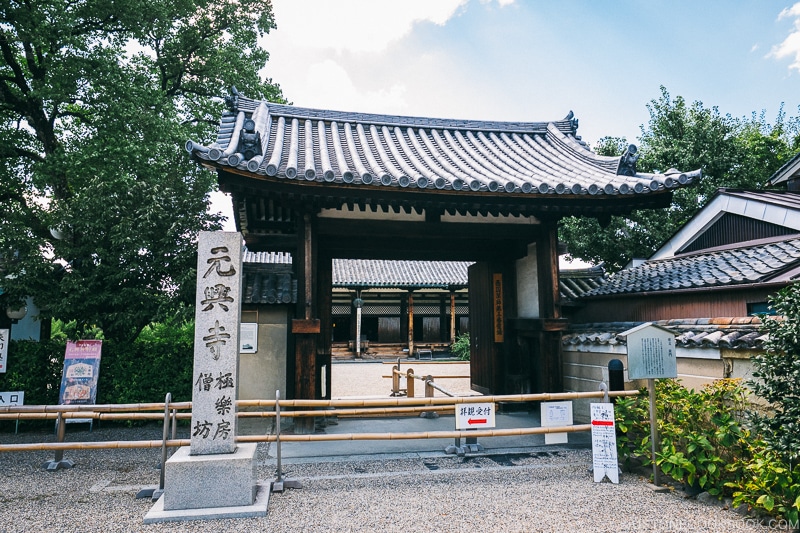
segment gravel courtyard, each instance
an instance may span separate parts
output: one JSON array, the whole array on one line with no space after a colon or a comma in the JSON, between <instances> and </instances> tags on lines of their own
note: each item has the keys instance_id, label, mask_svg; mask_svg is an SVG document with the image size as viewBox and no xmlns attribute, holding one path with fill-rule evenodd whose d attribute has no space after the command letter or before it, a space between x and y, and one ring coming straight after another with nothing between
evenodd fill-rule
<instances>
[{"instance_id":1,"label":"gravel courtyard","mask_svg":"<svg viewBox=\"0 0 800 533\"><path fill-rule=\"evenodd\" d=\"M591 450L538 447L516 453L490 453L464 457L448 456L442 453L360 456L350 460L313 458L284 463L284 476L302 481L304 487L271 495L267 517L258 518L143 524L143 518L153 505L149 500L134 498L139 489L158 484L160 451L156 449L81 450L64 452L76 464L73 469L47 473L40 465L53 457L53 452L17 452L0 454L0 533L25 532L351 532L553 532L576 531L616 532L748 532L787 531L785 524L760 525L721 506L701 503L677 491L657 494L648 488L645 478L624 472L618 485L593 482L589 473ZM390 373L391 365L346 363L333 365L334 396L387 396L389 380L374 377ZM85 426L68 428L68 441L149 440L160 439L160 425L126 428L102 424L90 433ZM15 435L11 424L0 425L0 440L5 443L52 441L52 430L28 431ZM262 481L275 479L275 445L259 444L257 474ZM454 374L440 365L429 373ZM366 386L366 382L380 383L378 391ZM338 393L337 386L346 386L348 394ZM188 437L188 428L183 427L179 437ZM417 363L409 363L415 370L423 368Z\"/></svg>"}]
</instances>

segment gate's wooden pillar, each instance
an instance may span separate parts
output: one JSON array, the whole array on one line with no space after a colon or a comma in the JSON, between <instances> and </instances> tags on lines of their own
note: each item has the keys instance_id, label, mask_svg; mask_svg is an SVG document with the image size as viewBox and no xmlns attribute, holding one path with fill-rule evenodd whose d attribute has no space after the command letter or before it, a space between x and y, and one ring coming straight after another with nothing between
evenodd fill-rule
<instances>
[{"instance_id":1,"label":"gate's wooden pillar","mask_svg":"<svg viewBox=\"0 0 800 533\"><path fill-rule=\"evenodd\" d=\"M317 365L316 356L320 330L320 320L316 318L318 311L315 288L316 270L316 240L315 221L310 214L304 214L298 233L304 238L299 242L295 258L295 266L298 282L298 299L296 313L297 318L292 321L292 332L295 338L295 398L300 399L315 399L317 395ZM315 422L314 417L296 417L294 421L295 433L313 433Z\"/></svg>"},{"instance_id":2,"label":"gate's wooden pillar","mask_svg":"<svg viewBox=\"0 0 800 533\"><path fill-rule=\"evenodd\" d=\"M450 338L449 340L452 345L455 342L456 334L456 300L455 293L452 289L449 294L450 300Z\"/></svg>"},{"instance_id":3,"label":"gate's wooden pillar","mask_svg":"<svg viewBox=\"0 0 800 533\"><path fill-rule=\"evenodd\" d=\"M555 331L551 330L550 324L546 319L561 319L557 238L558 220L548 220L543 222L542 231L542 236L537 246L537 262L539 266L540 317L545 319L543 330L539 336L539 352L541 356L541 373L544 378L542 384L546 392L559 392L563 390L563 376L561 342L561 330L564 326L560 323Z\"/></svg>"},{"instance_id":4,"label":"gate's wooden pillar","mask_svg":"<svg viewBox=\"0 0 800 533\"><path fill-rule=\"evenodd\" d=\"M320 385L322 390L317 391L317 397L321 399L331 399L331 387L332 337L333 333L332 322L332 286L333 282L332 265L332 257L328 254L320 253L317 269L317 291L319 303L318 314L320 321L320 334L316 353L317 373L320 378Z\"/></svg>"},{"instance_id":5,"label":"gate's wooden pillar","mask_svg":"<svg viewBox=\"0 0 800 533\"><path fill-rule=\"evenodd\" d=\"M408 356L412 358L414 351L414 300L413 291L409 291L407 299L408 332Z\"/></svg>"}]
</instances>

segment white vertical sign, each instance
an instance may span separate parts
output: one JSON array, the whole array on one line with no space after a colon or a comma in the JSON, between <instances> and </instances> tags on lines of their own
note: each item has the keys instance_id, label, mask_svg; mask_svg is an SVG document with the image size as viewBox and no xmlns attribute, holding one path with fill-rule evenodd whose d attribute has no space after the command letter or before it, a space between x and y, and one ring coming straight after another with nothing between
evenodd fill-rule
<instances>
[{"instance_id":1,"label":"white vertical sign","mask_svg":"<svg viewBox=\"0 0 800 533\"><path fill-rule=\"evenodd\" d=\"M233 453L236 449L236 404L238 385L239 328L241 305L242 236L237 232L199 232L196 300L191 434L191 455Z\"/></svg>"},{"instance_id":2,"label":"white vertical sign","mask_svg":"<svg viewBox=\"0 0 800 533\"><path fill-rule=\"evenodd\" d=\"M593 463L594 482L601 482L606 476L612 483L619 484L619 472L616 440L614 407L613 403L591 403L590 407Z\"/></svg>"},{"instance_id":3,"label":"white vertical sign","mask_svg":"<svg viewBox=\"0 0 800 533\"><path fill-rule=\"evenodd\" d=\"M10 339L10 329L0 329L0 373L5 373L7 368L7 363L8 347Z\"/></svg>"}]
</instances>

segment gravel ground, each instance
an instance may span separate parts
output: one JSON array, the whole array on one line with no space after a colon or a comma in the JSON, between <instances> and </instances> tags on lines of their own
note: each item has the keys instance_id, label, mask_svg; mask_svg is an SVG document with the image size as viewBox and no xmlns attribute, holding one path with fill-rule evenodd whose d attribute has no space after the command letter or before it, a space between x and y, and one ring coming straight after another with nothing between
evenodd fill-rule
<instances>
[{"instance_id":1,"label":"gravel ground","mask_svg":"<svg viewBox=\"0 0 800 533\"><path fill-rule=\"evenodd\" d=\"M759 532L788 530L779 523L769 528L720 506L701 503L677 491L660 494L650 491L645 478L625 472L617 485L593 482L588 470L591 460L590 449L549 448L510 454L481 454L462 458L433 453L409 456L360 456L345 460L300 459L284 465L284 477L300 480L304 487L271 495L267 517L258 518L143 524L143 518L153 505L149 499L135 499L140 488L158 485L160 449L67 450L64 457L76 463L74 469L46 472L40 465L53 458L53 452L0 452L0 533L37 532L313 532L381 531L386 532L553 532L576 531L613 532ZM68 426L68 441L159 440L162 431L158 424L128 429L104 424L90 433L83 425ZM9 443L53 441L52 431L25 431L15 436L11 423L0 424L0 442ZM258 480L270 481L275 477L274 445L258 444ZM181 428L179 438L188 438L188 428Z\"/></svg>"},{"instance_id":2,"label":"gravel ground","mask_svg":"<svg viewBox=\"0 0 800 533\"><path fill-rule=\"evenodd\" d=\"M65 451L65 457L75 462L74 469L46 472L40 465L53 457L52 452L15 452L0 455L0 532L218 532L326 532L375 531L456 532L465 531L540 532L586 531L607 532L738 532L777 531L748 520L727 509L687 498L679 491L659 495L650 490L642 476L622 474L619 485L593 482L587 468L591 462L591 450L532 451L525 453L456 457L440 455L398 459L387 458L321 462L312 460L284 465L284 477L302 481L303 487L272 495L266 518L180 522L144 525L142 520L153 504L148 499L134 499L139 489L158 484L159 449ZM98 428L92 432L69 429L68 440L158 440L161 428L151 426L142 428ZM274 445L259 444L258 479L271 481L275 475ZM19 434L1 433L3 442L32 442L52 439L52 433L26 432Z\"/></svg>"}]
</instances>

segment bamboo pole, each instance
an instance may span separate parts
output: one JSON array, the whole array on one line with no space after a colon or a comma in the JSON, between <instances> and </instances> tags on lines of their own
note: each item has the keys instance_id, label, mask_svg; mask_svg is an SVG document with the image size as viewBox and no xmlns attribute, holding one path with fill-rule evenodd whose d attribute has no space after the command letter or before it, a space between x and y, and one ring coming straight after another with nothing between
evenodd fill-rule
<instances>
[{"instance_id":1,"label":"bamboo pole","mask_svg":"<svg viewBox=\"0 0 800 533\"><path fill-rule=\"evenodd\" d=\"M469 361L460 361L462 360L454 361L443 361L431 360L419 361L415 359L416 364L429 365L469 365ZM391 361L384 361L381 363L385 365L389 364L393 365L397 363L393 360Z\"/></svg>"},{"instance_id":2,"label":"bamboo pole","mask_svg":"<svg viewBox=\"0 0 800 533\"><path fill-rule=\"evenodd\" d=\"M469 378L472 376L464 375L432 375L434 376L430 376L434 379L454 379ZM380 377L385 378L391 378L394 376L387 375L383 375Z\"/></svg>"},{"instance_id":3,"label":"bamboo pole","mask_svg":"<svg viewBox=\"0 0 800 533\"><path fill-rule=\"evenodd\" d=\"M280 439L284 442L315 442L338 441L380 440L447 439L473 437L493 437L520 436L553 433L572 433L592 430L589 424L558 427L538 427L526 428L440 431L396 433L361 433L327 434L281 435ZM62 442L11 444L0 445L0 452L25 451L65 450L128 449L141 448L160 448L164 443L163 439L144 441L71 442ZM276 442L276 435L256 435L252 436L238 436L235 441L242 443ZM165 442L167 447L189 446L191 439L172 439Z\"/></svg>"},{"instance_id":4,"label":"bamboo pole","mask_svg":"<svg viewBox=\"0 0 800 533\"><path fill-rule=\"evenodd\" d=\"M310 408L333 407L362 407L383 408L433 405L437 406L476 403L522 402L568 400L604 397L602 391L585 392L524 394L513 395L416 398L339 399L333 400L280 400L281 407L306 407ZM37 405L0 407L0 419L55 419L60 411L64 418L86 418L91 417L101 419L163 419L163 414L131 413L124 411L143 410L152 410L156 407L163 411L165 403L151 404L85 405ZM250 407L275 408L275 400L237 400L237 407ZM613 391L608 394L612 397L637 396L639 391ZM170 404L171 410L191 409L191 402L178 402ZM189 418L190 413L177 413L178 418Z\"/></svg>"},{"instance_id":5,"label":"bamboo pole","mask_svg":"<svg viewBox=\"0 0 800 533\"><path fill-rule=\"evenodd\" d=\"M80 419L91 418L97 420L111 421L112 420L163 420L164 415L159 413L106 413L84 412L62 412L62 418L67 419L72 419L76 418ZM51 413L0 413L0 420L53 420L58 419L59 413ZM177 413L177 419L191 419L191 413Z\"/></svg>"},{"instance_id":6,"label":"bamboo pole","mask_svg":"<svg viewBox=\"0 0 800 533\"><path fill-rule=\"evenodd\" d=\"M82 412L92 411L101 412L148 411L164 411L165 403L139 403L137 404L113 404L79 405L70 404L58 405L30 405L8 406L0 407L0 413L15 412L45 412L52 413L77 411ZM183 410L192 408L192 402L176 402L169 405L174 409Z\"/></svg>"}]
</instances>

